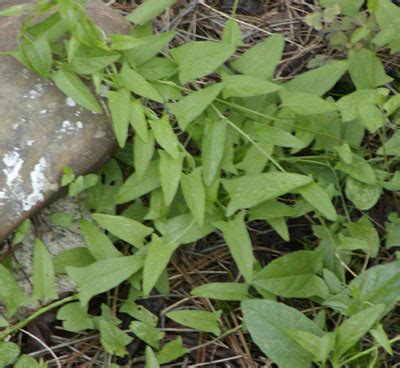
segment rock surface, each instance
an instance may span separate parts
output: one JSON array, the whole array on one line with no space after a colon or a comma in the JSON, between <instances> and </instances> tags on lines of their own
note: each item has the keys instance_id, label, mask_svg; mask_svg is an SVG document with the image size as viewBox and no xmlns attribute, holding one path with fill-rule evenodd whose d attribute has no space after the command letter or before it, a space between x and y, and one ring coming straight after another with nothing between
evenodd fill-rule
<instances>
[{"instance_id":1,"label":"rock surface","mask_svg":"<svg viewBox=\"0 0 400 368\"><path fill-rule=\"evenodd\" d=\"M44 80L23 67L13 58L0 55L0 242L22 221L50 202L60 190L59 183L65 166L71 166L77 174L87 173L100 165L108 158L115 147L115 142L108 117L104 114L97 114L79 107L56 88L51 81ZM108 33L125 32L129 31L129 26L119 14L100 2L93 0L88 7L88 13L95 22ZM0 51L14 50L21 19L14 17L8 18L0 17ZM7 0L0 3L0 10L10 5L15 5L25 1Z\"/></svg>"}]
</instances>

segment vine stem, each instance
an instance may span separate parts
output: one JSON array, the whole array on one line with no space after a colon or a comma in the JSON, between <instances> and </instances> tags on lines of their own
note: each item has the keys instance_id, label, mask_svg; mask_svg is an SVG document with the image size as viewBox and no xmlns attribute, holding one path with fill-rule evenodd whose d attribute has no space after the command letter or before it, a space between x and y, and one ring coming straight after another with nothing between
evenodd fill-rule
<instances>
[{"instance_id":1,"label":"vine stem","mask_svg":"<svg viewBox=\"0 0 400 368\"><path fill-rule=\"evenodd\" d=\"M78 299L78 294L71 296L58 300L41 308L35 312L25 319L19 322L13 326L11 326L3 331L0 335L0 341L4 340L8 336L14 333L23 328L31 322L40 316L53 309L61 306L67 303Z\"/></svg>"}]
</instances>

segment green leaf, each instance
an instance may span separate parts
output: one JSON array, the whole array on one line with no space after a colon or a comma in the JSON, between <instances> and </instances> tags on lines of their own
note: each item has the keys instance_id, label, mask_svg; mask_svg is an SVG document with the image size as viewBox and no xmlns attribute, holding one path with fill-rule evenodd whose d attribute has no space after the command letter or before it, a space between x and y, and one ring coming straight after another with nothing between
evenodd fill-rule
<instances>
[{"instance_id":1,"label":"green leaf","mask_svg":"<svg viewBox=\"0 0 400 368\"><path fill-rule=\"evenodd\" d=\"M206 197L206 193L202 178L202 167L197 168L189 174L183 174L181 180L181 187L184 198L187 205L189 209L196 221L198 225L203 226L204 222L205 213Z\"/></svg>"},{"instance_id":2,"label":"green leaf","mask_svg":"<svg viewBox=\"0 0 400 368\"><path fill-rule=\"evenodd\" d=\"M288 132L282 129L276 127L263 124L258 124L253 127L250 134L253 138L260 142L274 145L283 147L296 148L303 148L304 144L301 140L296 137Z\"/></svg>"},{"instance_id":3,"label":"green leaf","mask_svg":"<svg viewBox=\"0 0 400 368\"><path fill-rule=\"evenodd\" d=\"M152 326L137 321L133 321L130 325L130 329L138 338L154 348L158 350L159 348L160 340L164 337L165 333L160 331L156 328Z\"/></svg>"},{"instance_id":4,"label":"green leaf","mask_svg":"<svg viewBox=\"0 0 400 368\"><path fill-rule=\"evenodd\" d=\"M379 46L383 46L388 44L391 49L391 53L397 53L400 49L400 44L398 36L400 31L400 24L399 20L400 14L400 10L398 6L393 3L389 0L380 0L376 2L376 9L374 12L375 17L381 31L374 39L373 42Z\"/></svg>"},{"instance_id":5,"label":"green leaf","mask_svg":"<svg viewBox=\"0 0 400 368\"><path fill-rule=\"evenodd\" d=\"M276 68L281 59L285 41L282 35L277 34L269 37L253 46L242 55L235 61L231 63L233 68L243 74L257 77L263 79L272 79Z\"/></svg>"},{"instance_id":6,"label":"green leaf","mask_svg":"<svg viewBox=\"0 0 400 368\"><path fill-rule=\"evenodd\" d=\"M6 307L7 311L6 316L8 317L12 317L18 309L18 308L27 305L31 299L26 295L25 295L20 287L16 281L13 275L4 265L0 264L0 300L2 304Z\"/></svg>"},{"instance_id":7,"label":"green leaf","mask_svg":"<svg viewBox=\"0 0 400 368\"><path fill-rule=\"evenodd\" d=\"M334 355L337 359L342 356L351 348L369 331L382 315L385 306L379 303L378 305L372 306L358 313L346 320L338 327Z\"/></svg>"},{"instance_id":8,"label":"green leaf","mask_svg":"<svg viewBox=\"0 0 400 368\"><path fill-rule=\"evenodd\" d=\"M141 38L138 43L128 50L126 50L124 54L125 58L130 64L138 67L137 71L141 73L146 79L150 80L165 79L163 78L156 78L159 76L157 74L153 74L149 79L147 76L148 73L142 74L144 63L154 61L154 57L162 51L162 49L169 45L172 40L175 36L176 32L162 32L158 34L154 34ZM176 73L177 69L176 65L172 61L168 60L170 64L169 69L171 72L171 67L173 67L173 72L167 76L169 76Z\"/></svg>"},{"instance_id":9,"label":"green leaf","mask_svg":"<svg viewBox=\"0 0 400 368\"><path fill-rule=\"evenodd\" d=\"M294 77L294 78L284 85L285 89L292 92L307 93L317 96L322 96L333 88L335 84L339 81L346 72L348 68L348 63L345 61L333 61L323 66L306 72L305 72Z\"/></svg>"},{"instance_id":10,"label":"green leaf","mask_svg":"<svg viewBox=\"0 0 400 368\"><path fill-rule=\"evenodd\" d=\"M133 141L133 156L134 162L135 174L139 179L143 179L148 170L152 161L154 155L155 149L155 141L153 133L150 130L148 133L147 141L143 141L139 135L135 135Z\"/></svg>"},{"instance_id":11,"label":"green leaf","mask_svg":"<svg viewBox=\"0 0 400 368\"><path fill-rule=\"evenodd\" d=\"M176 339L169 342L163 346L163 347L157 355L157 359L160 364L165 364L173 361L189 352L189 350L183 347L182 344L182 337L178 336Z\"/></svg>"},{"instance_id":12,"label":"green leaf","mask_svg":"<svg viewBox=\"0 0 400 368\"><path fill-rule=\"evenodd\" d=\"M166 104L170 112L175 115L181 130L185 131L191 122L200 116L207 108L217 97L223 89L223 83L217 83L196 92L190 94L185 97L180 101L176 103L172 103Z\"/></svg>"},{"instance_id":13,"label":"green leaf","mask_svg":"<svg viewBox=\"0 0 400 368\"><path fill-rule=\"evenodd\" d=\"M97 100L86 85L82 81L76 74L70 71L64 70L62 69L52 74L52 79L60 90L79 104L84 107L94 112L100 113L102 110Z\"/></svg>"},{"instance_id":14,"label":"green leaf","mask_svg":"<svg viewBox=\"0 0 400 368\"><path fill-rule=\"evenodd\" d=\"M224 77L224 87L223 94L224 98L237 97L251 97L261 95L269 94L277 91L283 88L276 84L262 79L254 76L238 75Z\"/></svg>"},{"instance_id":15,"label":"green leaf","mask_svg":"<svg viewBox=\"0 0 400 368\"><path fill-rule=\"evenodd\" d=\"M264 202L257 206L252 208L249 212L249 220L268 220L276 218L286 217L290 217L295 216L295 210L291 207L287 205L276 200L270 200Z\"/></svg>"},{"instance_id":16,"label":"green leaf","mask_svg":"<svg viewBox=\"0 0 400 368\"><path fill-rule=\"evenodd\" d=\"M156 235L153 235L152 240L148 248L145 260L143 272L143 292L145 296L148 296L153 288L156 284L162 273L166 268L174 252L180 244L176 242L172 243L166 243L160 238Z\"/></svg>"},{"instance_id":17,"label":"green leaf","mask_svg":"<svg viewBox=\"0 0 400 368\"><path fill-rule=\"evenodd\" d=\"M400 295L398 291L400 288L400 261L397 261L372 267L362 273L351 282L349 286L350 290L356 290L359 297L357 301L356 299L351 309L360 310L364 305L385 304L385 308L382 314L388 313L400 299Z\"/></svg>"},{"instance_id":18,"label":"green leaf","mask_svg":"<svg viewBox=\"0 0 400 368\"><path fill-rule=\"evenodd\" d=\"M215 41L196 41L194 42L189 42L170 51L171 54L174 60L179 66L179 78L181 83L185 84L193 80L203 77L212 73L220 66L232 56L235 51L235 47L231 44L214 42Z\"/></svg>"},{"instance_id":19,"label":"green leaf","mask_svg":"<svg viewBox=\"0 0 400 368\"><path fill-rule=\"evenodd\" d=\"M222 40L223 42L231 44L236 47L243 46L243 36L239 25L235 19L230 18L226 21L225 26L223 31Z\"/></svg>"},{"instance_id":20,"label":"green leaf","mask_svg":"<svg viewBox=\"0 0 400 368\"><path fill-rule=\"evenodd\" d=\"M39 37L31 42L22 44L23 52L24 52L32 67L37 73L46 78L50 76L50 72L52 65L53 61L52 57L52 53L49 42L43 37Z\"/></svg>"},{"instance_id":21,"label":"green leaf","mask_svg":"<svg viewBox=\"0 0 400 368\"><path fill-rule=\"evenodd\" d=\"M89 265L95 261L95 260L86 247L76 247L78 248L73 248L66 250L55 256L52 260L54 267L56 273L59 274L66 273L66 267L72 266L75 267L85 267Z\"/></svg>"},{"instance_id":22,"label":"green leaf","mask_svg":"<svg viewBox=\"0 0 400 368\"><path fill-rule=\"evenodd\" d=\"M88 314L86 309L78 302L74 302L65 305L60 308L57 314L57 319L63 321L63 328L69 331L73 332L77 332L82 331L88 329L93 329L94 325L93 321Z\"/></svg>"},{"instance_id":23,"label":"green leaf","mask_svg":"<svg viewBox=\"0 0 400 368\"><path fill-rule=\"evenodd\" d=\"M171 204L178 190L181 179L183 166L183 161L184 157L183 153L178 159L175 159L163 150L159 150L159 154L160 158L159 167L161 185L164 197L165 203L168 207Z\"/></svg>"},{"instance_id":24,"label":"green leaf","mask_svg":"<svg viewBox=\"0 0 400 368\"><path fill-rule=\"evenodd\" d=\"M384 85L394 80L386 74L384 66L379 58L375 54L373 51L364 48L356 51L352 50L349 54L349 72L352 80L358 89L372 89L382 85Z\"/></svg>"},{"instance_id":25,"label":"green leaf","mask_svg":"<svg viewBox=\"0 0 400 368\"><path fill-rule=\"evenodd\" d=\"M379 155L400 156L400 132L398 129L391 137L390 139L386 141L383 145L377 152Z\"/></svg>"},{"instance_id":26,"label":"green leaf","mask_svg":"<svg viewBox=\"0 0 400 368\"><path fill-rule=\"evenodd\" d=\"M320 2L323 7L327 8L331 7L335 5L339 5L341 10L341 11L344 15L353 16L357 15L360 8L363 4L365 0L354 0L350 1L346 0L320 0Z\"/></svg>"},{"instance_id":27,"label":"green leaf","mask_svg":"<svg viewBox=\"0 0 400 368\"><path fill-rule=\"evenodd\" d=\"M336 110L336 106L332 103L312 94L305 93L301 92L294 92L283 90L279 93L282 100L282 106L299 115L309 116L314 115L322 114L334 111Z\"/></svg>"},{"instance_id":28,"label":"green leaf","mask_svg":"<svg viewBox=\"0 0 400 368\"><path fill-rule=\"evenodd\" d=\"M79 296L82 305L87 305L88 301L94 296L109 290L117 286L142 268L144 261L142 256L126 256L124 257L119 257L98 261L86 267L79 268L73 267L67 267L68 276L75 282L80 290Z\"/></svg>"},{"instance_id":29,"label":"green leaf","mask_svg":"<svg viewBox=\"0 0 400 368\"><path fill-rule=\"evenodd\" d=\"M175 159L179 159L179 142L170 122L167 115L164 115L161 119L155 120L150 120L149 123L154 134L156 140L159 145Z\"/></svg>"},{"instance_id":30,"label":"green leaf","mask_svg":"<svg viewBox=\"0 0 400 368\"><path fill-rule=\"evenodd\" d=\"M70 184L68 190L68 195L72 197L76 196L82 192L94 186L98 183L98 176L95 174L87 174L89 175L82 176L78 176L75 181Z\"/></svg>"},{"instance_id":31,"label":"green leaf","mask_svg":"<svg viewBox=\"0 0 400 368\"><path fill-rule=\"evenodd\" d=\"M38 239L37 239L34 246L33 267L33 298L38 299L55 299L58 297L56 289L55 280L55 276L54 267L52 262L51 257L45 245Z\"/></svg>"},{"instance_id":32,"label":"green leaf","mask_svg":"<svg viewBox=\"0 0 400 368\"><path fill-rule=\"evenodd\" d=\"M39 363L33 358L28 355L21 355L15 365L14 368L46 368L45 363L41 362L42 363Z\"/></svg>"},{"instance_id":33,"label":"green leaf","mask_svg":"<svg viewBox=\"0 0 400 368\"><path fill-rule=\"evenodd\" d=\"M322 257L320 252L312 251L296 251L280 257L270 263L261 271L255 277L254 284L264 289L273 294L288 298L309 298L315 296L320 297L324 299L328 296L329 292L328 288L322 279L315 275L322 271Z\"/></svg>"},{"instance_id":34,"label":"green leaf","mask_svg":"<svg viewBox=\"0 0 400 368\"><path fill-rule=\"evenodd\" d=\"M95 225L85 220L81 220L80 224L81 232L83 236L88 247L90 253L96 260L100 260L104 259L117 257L122 255L114 246L111 240Z\"/></svg>"},{"instance_id":35,"label":"green leaf","mask_svg":"<svg viewBox=\"0 0 400 368\"><path fill-rule=\"evenodd\" d=\"M373 168L365 159L358 155L353 155L353 161L350 165L343 162L339 162L335 167L335 169L339 170L351 176L352 178L364 183L371 185L375 185L377 182L376 174Z\"/></svg>"},{"instance_id":36,"label":"green leaf","mask_svg":"<svg viewBox=\"0 0 400 368\"><path fill-rule=\"evenodd\" d=\"M158 322L158 317L142 306L129 301L127 301L121 306L120 311L123 313L127 313L127 314L143 323L147 324L151 326L156 327Z\"/></svg>"},{"instance_id":37,"label":"green leaf","mask_svg":"<svg viewBox=\"0 0 400 368\"><path fill-rule=\"evenodd\" d=\"M244 284L237 283L231 282L216 282L202 285L193 289L190 293L194 296L219 300L232 301L240 301L245 300L250 298L248 294L248 285Z\"/></svg>"},{"instance_id":38,"label":"green leaf","mask_svg":"<svg viewBox=\"0 0 400 368\"><path fill-rule=\"evenodd\" d=\"M140 96L162 103L163 99L154 87L144 78L138 73L132 69L126 64L124 64L121 70L120 75L121 82L124 87L128 90Z\"/></svg>"},{"instance_id":39,"label":"green leaf","mask_svg":"<svg viewBox=\"0 0 400 368\"><path fill-rule=\"evenodd\" d=\"M80 46L80 48L76 50L70 62L75 72L79 74L83 74L90 75L101 71L108 66L116 62L120 59L121 54L108 51L102 49L85 47L86 46Z\"/></svg>"},{"instance_id":40,"label":"green leaf","mask_svg":"<svg viewBox=\"0 0 400 368\"><path fill-rule=\"evenodd\" d=\"M150 164L147 170L142 177L135 173L129 177L120 189L115 199L118 204L129 202L138 198L158 188L161 184L157 160L153 160Z\"/></svg>"},{"instance_id":41,"label":"green leaf","mask_svg":"<svg viewBox=\"0 0 400 368\"><path fill-rule=\"evenodd\" d=\"M151 348L152 347L146 346L145 352L146 358L146 363L145 368L159 368L160 366L157 360L156 356Z\"/></svg>"},{"instance_id":42,"label":"green leaf","mask_svg":"<svg viewBox=\"0 0 400 368\"><path fill-rule=\"evenodd\" d=\"M253 276L253 265L255 260L254 258L252 244L245 222L244 223L245 212L242 211L232 220L225 222L220 221L213 224L222 232L225 240L230 250L230 252L243 276L247 283L251 283Z\"/></svg>"},{"instance_id":43,"label":"green leaf","mask_svg":"<svg viewBox=\"0 0 400 368\"><path fill-rule=\"evenodd\" d=\"M324 365L335 346L335 333L327 333L322 337L315 335L311 333L299 330L288 330L287 334L303 348L307 351L312 354L316 361L322 362Z\"/></svg>"},{"instance_id":44,"label":"green leaf","mask_svg":"<svg viewBox=\"0 0 400 368\"><path fill-rule=\"evenodd\" d=\"M374 329L369 331L374 338L377 343L383 347L388 354L392 355L393 353L392 347L388 337L382 325L378 323L378 326Z\"/></svg>"},{"instance_id":45,"label":"green leaf","mask_svg":"<svg viewBox=\"0 0 400 368\"><path fill-rule=\"evenodd\" d=\"M14 16L23 14L26 10L27 9L27 5L15 5L5 8L4 10L0 11L0 16L6 17L10 16Z\"/></svg>"},{"instance_id":46,"label":"green leaf","mask_svg":"<svg viewBox=\"0 0 400 368\"><path fill-rule=\"evenodd\" d=\"M93 214L92 216L94 220L114 235L121 239L138 248L142 247L145 238L150 235L154 231L152 228L145 226L138 222L134 220L121 216L115 216L103 214Z\"/></svg>"},{"instance_id":47,"label":"green leaf","mask_svg":"<svg viewBox=\"0 0 400 368\"><path fill-rule=\"evenodd\" d=\"M144 108L140 100L134 100L131 105L130 125L134 128L135 132L142 140L142 141L147 143L149 139L149 132L146 118Z\"/></svg>"},{"instance_id":48,"label":"green leaf","mask_svg":"<svg viewBox=\"0 0 400 368\"><path fill-rule=\"evenodd\" d=\"M167 9L176 3L177 0L146 0L125 18L130 21L139 25L145 24L162 13Z\"/></svg>"},{"instance_id":49,"label":"green leaf","mask_svg":"<svg viewBox=\"0 0 400 368\"><path fill-rule=\"evenodd\" d=\"M227 129L226 120L209 121L205 128L205 130L202 141L202 153L203 175L204 181L207 186L211 186L218 174L224 154L225 148L225 142Z\"/></svg>"},{"instance_id":50,"label":"green leaf","mask_svg":"<svg viewBox=\"0 0 400 368\"><path fill-rule=\"evenodd\" d=\"M107 94L108 104L111 113L114 131L120 148L125 146L128 135L128 131L131 114L131 95L129 91L125 89L121 89L115 92L110 90Z\"/></svg>"},{"instance_id":51,"label":"green leaf","mask_svg":"<svg viewBox=\"0 0 400 368\"><path fill-rule=\"evenodd\" d=\"M1 343L0 341L0 367L6 367L12 365L17 359L20 353L20 349L18 345L14 343L10 342L6 342L2 341Z\"/></svg>"},{"instance_id":52,"label":"green leaf","mask_svg":"<svg viewBox=\"0 0 400 368\"><path fill-rule=\"evenodd\" d=\"M220 335L221 331L219 327L218 322L222 312L220 311L214 312L210 312L194 310L180 310L176 311L173 311L166 314L167 317L179 324L196 329L200 331L212 333L217 336Z\"/></svg>"},{"instance_id":53,"label":"green leaf","mask_svg":"<svg viewBox=\"0 0 400 368\"><path fill-rule=\"evenodd\" d=\"M146 80L153 81L161 80L169 78L177 72L177 67L175 63L168 59L161 57L155 57L143 64L138 67L137 70Z\"/></svg>"},{"instance_id":54,"label":"green leaf","mask_svg":"<svg viewBox=\"0 0 400 368\"><path fill-rule=\"evenodd\" d=\"M302 313L295 309L274 301L264 300L248 300L242 302L242 308L244 315L244 322L253 340L264 353L281 368L311 368L312 360L312 355L305 350L288 335L287 330L301 330L319 336L323 335L322 330Z\"/></svg>"},{"instance_id":55,"label":"green leaf","mask_svg":"<svg viewBox=\"0 0 400 368\"><path fill-rule=\"evenodd\" d=\"M375 227L367 215L363 215L358 221L347 224L346 226L352 238L358 239L365 242L368 246L366 250L371 257L376 257L379 250L380 245L380 241L378 233Z\"/></svg>"},{"instance_id":56,"label":"green leaf","mask_svg":"<svg viewBox=\"0 0 400 368\"><path fill-rule=\"evenodd\" d=\"M382 193L382 187L379 185L371 185L363 183L350 177L346 178L346 185L345 189L346 197L360 210L367 210L373 207L378 201Z\"/></svg>"},{"instance_id":57,"label":"green leaf","mask_svg":"<svg viewBox=\"0 0 400 368\"><path fill-rule=\"evenodd\" d=\"M100 337L100 341L104 349L107 353L121 357L125 356L127 353L125 346L129 344L133 339L133 338L124 332L113 324L105 320L100 319L99 324Z\"/></svg>"},{"instance_id":58,"label":"green leaf","mask_svg":"<svg viewBox=\"0 0 400 368\"><path fill-rule=\"evenodd\" d=\"M330 198L326 191L319 185L317 183L313 182L299 189L300 194L302 195L304 199L325 216L328 220L335 221L337 220L337 215L336 210L332 203Z\"/></svg>"},{"instance_id":59,"label":"green leaf","mask_svg":"<svg viewBox=\"0 0 400 368\"><path fill-rule=\"evenodd\" d=\"M238 178L228 180L226 179L222 180L223 185L230 195L231 199L227 209L227 216L229 216L239 209L250 208L270 199L274 199L282 195L295 191L295 190L312 182L312 178L303 175L288 173L271 172L254 175L248 175Z\"/></svg>"}]
</instances>

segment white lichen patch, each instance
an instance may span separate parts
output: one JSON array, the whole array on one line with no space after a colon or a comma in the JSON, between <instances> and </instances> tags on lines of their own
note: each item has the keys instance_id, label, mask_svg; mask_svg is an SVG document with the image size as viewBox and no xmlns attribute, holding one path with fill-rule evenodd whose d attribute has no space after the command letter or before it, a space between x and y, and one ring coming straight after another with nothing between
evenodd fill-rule
<instances>
[{"instance_id":1,"label":"white lichen patch","mask_svg":"<svg viewBox=\"0 0 400 368\"><path fill-rule=\"evenodd\" d=\"M30 176L32 188L32 192L23 199L22 204L22 208L24 211L28 211L32 208L39 202L44 201L44 193L49 184L45 176L45 172L48 166L46 159L42 156L34 167L33 171L31 171Z\"/></svg>"},{"instance_id":2,"label":"white lichen patch","mask_svg":"<svg viewBox=\"0 0 400 368\"><path fill-rule=\"evenodd\" d=\"M44 115L48 113L48 110L46 109L44 109L40 111L39 114Z\"/></svg>"},{"instance_id":3,"label":"white lichen patch","mask_svg":"<svg viewBox=\"0 0 400 368\"><path fill-rule=\"evenodd\" d=\"M25 143L29 146L32 146L35 141L33 140L29 140Z\"/></svg>"},{"instance_id":4,"label":"white lichen patch","mask_svg":"<svg viewBox=\"0 0 400 368\"><path fill-rule=\"evenodd\" d=\"M24 161L21 157L20 155L17 151L13 151L15 152L8 153L4 156L3 161L6 167L3 171L6 176L6 182L7 186L10 186L18 179L20 170L21 170Z\"/></svg>"},{"instance_id":5,"label":"white lichen patch","mask_svg":"<svg viewBox=\"0 0 400 368\"><path fill-rule=\"evenodd\" d=\"M76 107L76 103L72 98L68 97L67 96L66 101L67 106L74 107Z\"/></svg>"},{"instance_id":6,"label":"white lichen patch","mask_svg":"<svg viewBox=\"0 0 400 368\"><path fill-rule=\"evenodd\" d=\"M77 128L79 129L83 129L83 123L81 121L77 121L76 124Z\"/></svg>"},{"instance_id":7,"label":"white lichen patch","mask_svg":"<svg viewBox=\"0 0 400 368\"><path fill-rule=\"evenodd\" d=\"M61 128L56 132L59 134L58 138L62 138L63 135L68 134L73 134L78 133L83 127L83 123L80 121L75 122L77 123L73 123L69 120L64 120L62 123Z\"/></svg>"},{"instance_id":8,"label":"white lichen patch","mask_svg":"<svg viewBox=\"0 0 400 368\"><path fill-rule=\"evenodd\" d=\"M2 191L0 191L0 206L3 206L4 204L3 200L6 199L6 193Z\"/></svg>"}]
</instances>

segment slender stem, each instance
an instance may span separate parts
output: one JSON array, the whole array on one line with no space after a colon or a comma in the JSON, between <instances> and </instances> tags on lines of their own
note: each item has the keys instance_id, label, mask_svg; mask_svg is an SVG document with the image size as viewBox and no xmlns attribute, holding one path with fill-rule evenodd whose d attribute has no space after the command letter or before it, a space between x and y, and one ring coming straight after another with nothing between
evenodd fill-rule
<instances>
[{"instance_id":1,"label":"slender stem","mask_svg":"<svg viewBox=\"0 0 400 368\"><path fill-rule=\"evenodd\" d=\"M217 113L220 118L226 120L227 123L233 128L249 142L252 144L265 156L282 172L286 172L286 171L271 155L266 152L254 141L251 137L238 127L231 121L221 113L221 111L212 104L212 107Z\"/></svg>"},{"instance_id":2,"label":"slender stem","mask_svg":"<svg viewBox=\"0 0 400 368\"><path fill-rule=\"evenodd\" d=\"M237 10L239 2L239 0L234 0L234 2L232 8L231 17L234 18L236 17Z\"/></svg>"},{"instance_id":3,"label":"slender stem","mask_svg":"<svg viewBox=\"0 0 400 368\"><path fill-rule=\"evenodd\" d=\"M61 306L67 303L78 299L78 295L73 295L60 300L58 300L48 305L43 307L35 312L25 319L19 322L13 326L11 326L5 330L0 334L0 341L5 339L8 336L16 332L20 329L24 327L37 318L42 315L53 309Z\"/></svg>"},{"instance_id":4,"label":"slender stem","mask_svg":"<svg viewBox=\"0 0 400 368\"><path fill-rule=\"evenodd\" d=\"M355 360L361 357L377 350L381 347L377 345L374 346L359 353L353 356L341 363L340 362L340 366L343 366L349 363L350 362ZM390 340L389 341L389 342L391 345L397 342L398 341L400 341L400 335L399 335L394 338Z\"/></svg>"}]
</instances>

